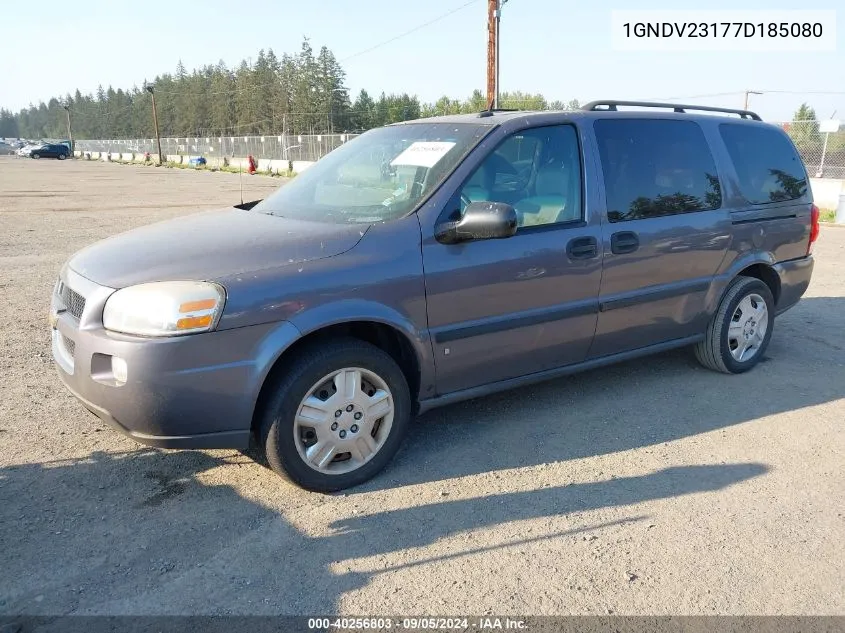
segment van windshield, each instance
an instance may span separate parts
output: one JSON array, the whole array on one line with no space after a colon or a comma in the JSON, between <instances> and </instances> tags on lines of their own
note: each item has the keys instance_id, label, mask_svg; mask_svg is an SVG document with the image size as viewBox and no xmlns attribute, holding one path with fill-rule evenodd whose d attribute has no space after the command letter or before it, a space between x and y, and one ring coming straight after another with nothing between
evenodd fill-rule
<instances>
[{"instance_id":1,"label":"van windshield","mask_svg":"<svg viewBox=\"0 0 845 633\"><path fill-rule=\"evenodd\" d=\"M492 127L473 123L428 123L422 122L381 128L368 131L328 154L255 206L253 211L289 218L334 223L372 223L394 219L409 212L443 180Z\"/></svg>"}]
</instances>

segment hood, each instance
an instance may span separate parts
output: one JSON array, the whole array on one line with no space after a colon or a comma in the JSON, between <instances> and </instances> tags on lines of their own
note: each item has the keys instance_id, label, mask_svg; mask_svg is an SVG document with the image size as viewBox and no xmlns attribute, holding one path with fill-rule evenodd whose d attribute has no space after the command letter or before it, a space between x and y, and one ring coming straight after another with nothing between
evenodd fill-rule
<instances>
[{"instance_id":1,"label":"hood","mask_svg":"<svg viewBox=\"0 0 845 633\"><path fill-rule=\"evenodd\" d=\"M297 264L340 254L354 247L368 229L368 225L341 225L293 220L230 207L224 210L194 214L142 227L98 242L76 253L67 263L74 271L96 283L113 288L120 288L144 282L178 280L212 280L263 269Z\"/></svg>"}]
</instances>

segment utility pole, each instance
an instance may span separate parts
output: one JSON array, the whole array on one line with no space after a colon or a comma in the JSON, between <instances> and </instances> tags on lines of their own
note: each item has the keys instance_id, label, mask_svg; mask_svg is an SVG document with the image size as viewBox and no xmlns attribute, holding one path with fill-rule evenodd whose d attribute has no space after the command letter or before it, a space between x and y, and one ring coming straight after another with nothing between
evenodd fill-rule
<instances>
[{"instance_id":1,"label":"utility pole","mask_svg":"<svg viewBox=\"0 0 845 633\"><path fill-rule=\"evenodd\" d=\"M156 135L159 158L161 166L165 164L165 163L162 151L157 116L157 112L154 91L154 86L150 84L146 84L146 90L151 94L152 100L152 105L154 126Z\"/></svg>"},{"instance_id":2,"label":"utility pole","mask_svg":"<svg viewBox=\"0 0 845 633\"><path fill-rule=\"evenodd\" d=\"M500 84L499 79L500 57L500 30L501 8L508 0L488 0L488 55L487 78L487 99L488 107L499 108Z\"/></svg>"},{"instance_id":3,"label":"utility pole","mask_svg":"<svg viewBox=\"0 0 845 633\"><path fill-rule=\"evenodd\" d=\"M67 125L68 138L70 142L71 146L71 158L74 154L74 142L73 138L71 125L70 110L68 105L64 105L63 107L66 111Z\"/></svg>"},{"instance_id":4,"label":"utility pole","mask_svg":"<svg viewBox=\"0 0 845 633\"><path fill-rule=\"evenodd\" d=\"M497 22L497 18L499 6L499 0L488 0L488 35L487 58L487 100L488 108L495 108L498 106L496 97L497 87L497 72L498 62L497 37L498 33Z\"/></svg>"},{"instance_id":5,"label":"utility pole","mask_svg":"<svg viewBox=\"0 0 845 633\"><path fill-rule=\"evenodd\" d=\"M762 92L750 90L746 90L744 94L745 95L744 100L744 105L743 109L748 111L748 106L749 96L750 94L759 95L763 94Z\"/></svg>"}]
</instances>

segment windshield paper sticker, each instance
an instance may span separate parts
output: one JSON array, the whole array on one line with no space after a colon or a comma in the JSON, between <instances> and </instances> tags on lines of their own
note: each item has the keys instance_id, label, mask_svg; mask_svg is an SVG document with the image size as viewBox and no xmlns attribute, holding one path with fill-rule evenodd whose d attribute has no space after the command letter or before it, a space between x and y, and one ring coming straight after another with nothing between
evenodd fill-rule
<instances>
[{"instance_id":1,"label":"windshield paper sticker","mask_svg":"<svg viewBox=\"0 0 845 633\"><path fill-rule=\"evenodd\" d=\"M405 150L391 162L391 166L397 166L404 165L431 168L457 144L453 142L414 142Z\"/></svg>"}]
</instances>

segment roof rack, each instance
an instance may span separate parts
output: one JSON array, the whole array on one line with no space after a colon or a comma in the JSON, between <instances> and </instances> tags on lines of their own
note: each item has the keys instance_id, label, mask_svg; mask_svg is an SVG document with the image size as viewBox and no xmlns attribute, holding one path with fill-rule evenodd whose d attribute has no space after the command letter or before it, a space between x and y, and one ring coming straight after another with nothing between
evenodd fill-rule
<instances>
[{"instance_id":1,"label":"roof rack","mask_svg":"<svg viewBox=\"0 0 845 633\"><path fill-rule=\"evenodd\" d=\"M695 105L637 101L599 100L590 102L581 107L581 111L617 111L617 106L630 106L672 109L674 112L683 113L689 110L717 112L732 114L736 114L744 119L748 118L753 120L762 121L761 117L754 112L741 109L722 108L710 106L701 106Z\"/></svg>"}]
</instances>

